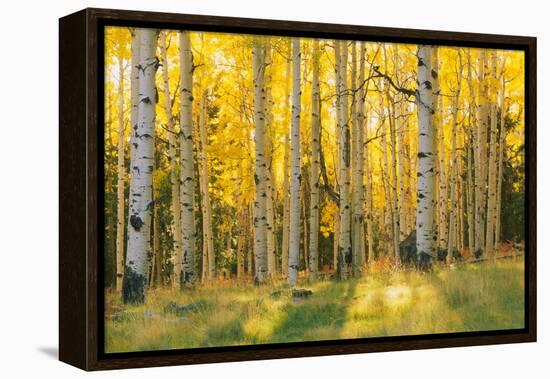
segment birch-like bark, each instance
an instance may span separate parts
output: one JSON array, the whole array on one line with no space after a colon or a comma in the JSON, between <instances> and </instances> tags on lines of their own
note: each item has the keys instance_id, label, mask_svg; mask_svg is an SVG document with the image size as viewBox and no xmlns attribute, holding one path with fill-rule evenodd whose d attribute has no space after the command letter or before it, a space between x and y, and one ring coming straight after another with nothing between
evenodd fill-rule
<instances>
[{"instance_id":1,"label":"birch-like bark","mask_svg":"<svg viewBox=\"0 0 550 379\"><path fill-rule=\"evenodd\" d=\"M351 185L350 170L350 163L351 157L349 119L348 115L347 74L348 52L347 41L335 41L337 48L334 52L340 54L339 64L340 66L339 75L337 78L337 85L339 104L338 130L340 143L338 161L339 159L340 201L339 208L340 222L340 226L338 256L338 267L339 279L344 280L349 278L350 274L350 270L353 259L351 248L351 218L350 189Z\"/></svg>"},{"instance_id":2,"label":"birch-like bark","mask_svg":"<svg viewBox=\"0 0 550 379\"><path fill-rule=\"evenodd\" d=\"M477 145L476 162L476 214L477 218L476 223L476 241L474 249L476 253L480 253L484 256L486 255L485 246L485 226L487 198L486 187L487 189L487 133L489 125L489 114L488 83L487 79L488 73L488 63L487 50L483 49L479 60L478 75L479 88L478 92L479 102L479 110L477 113L478 118L477 123L477 136L476 147Z\"/></svg>"},{"instance_id":3,"label":"birch-like bark","mask_svg":"<svg viewBox=\"0 0 550 379\"><path fill-rule=\"evenodd\" d=\"M140 29L136 28L131 28L131 35L132 39L131 44L131 65L130 100L131 104L130 117L130 167L129 174L130 178L129 185L129 193L135 193L135 181L131 180L132 174L132 168L135 163L135 159L137 144L136 140L137 138L138 123L139 83L140 44ZM124 275L125 266L123 260L122 264L123 264L122 268L117 266L117 279L120 279L121 283L124 283L123 277ZM127 219L129 220L131 215L135 212L135 203L131 201L128 201L128 215ZM129 234L132 227L128 221L127 226L127 235Z\"/></svg>"},{"instance_id":4,"label":"birch-like bark","mask_svg":"<svg viewBox=\"0 0 550 379\"><path fill-rule=\"evenodd\" d=\"M269 277L273 278L276 274L276 245L275 222L275 186L272 166L273 156L273 137L274 127L272 110L273 104L272 87L272 60L271 56L272 52L270 39L266 38L265 44L265 99L264 103L265 111L264 111L266 123L266 140L265 144L266 148L266 190L267 196L266 201L267 255L267 270Z\"/></svg>"},{"instance_id":5,"label":"birch-like bark","mask_svg":"<svg viewBox=\"0 0 550 379\"><path fill-rule=\"evenodd\" d=\"M416 218L417 232L417 238L416 245L419 265L423 270L430 259L434 257L434 216L435 200L434 196L435 184L435 171L434 148L435 132L433 126L433 81L431 56L433 47L425 45L418 45L417 98L418 126L418 164L417 175L418 179L417 188L417 214Z\"/></svg>"},{"instance_id":6,"label":"birch-like bark","mask_svg":"<svg viewBox=\"0 0 550 379\"><path fill-rule=\"evenodd\" d=\"M398 192L399 222L399 242L407 237L407 224L405 198L405 185L404 164L404 120L405 114L403 105L405 101L402 94L396 93L394 97L395 103L394 107L395 111L396 146L394 143L394 149L397 149L398 171L399 175L395 175L397 182L396 195ZM395 78L398 78L401 67L401 57L399 53L398 44L393 44L394 72Z\"/></svg>"},{"instance_id":7,"label":"birch-like bark","mask_svg":"<svg viewBox=\"0 0 550 379\"><path fill-rule=\"evenodd\" d=\"M193 105L193 58L189 32L183 31L179 33L181 94L180 99L180 191L181 213L182 253L181 266L176 268L177 272L175 277L180 284L180 288L193 285L196 279L195 268L195 219L194 208L195 186L194 181L195 175L193 155L194 144L193 137L192 111Z\"/></svg>"},{"instance_id":8,"label":"birch-like bark","mask_svg":"<svg viewBox=\"0 0 550 379\"><path fill-rule=\"evenodd\" d=\"M490 117L489 140L488 172L487 201L486 239L485 251L488 256L492 256L495 251L494 238L495 234L496 200L496 192L497 166L498 158L496 150L497 142L497 103L498 99L497 82L497 53L493 50L491 59L490 90Z\"/></svg>"},{"instance_id":9,"label":"birch-like bark","mask_svg":"<svg viewBox=\"0 0 550 379\"><path fill-rule=\"evenodd\" d=\"M125 219L124 215L125 205L125 198L124 194L125 184L125 175L126 171L124 162L125 154L125 145L124 141L125 137L124 112L124 71L123 52L121 48L118 58L118 69L119 69L117 94L118 100L117 114L118 130L117 157L117 217L116 240L116 288L117 292L122 291L122 284L124 268L124 255Z\"/></svg>"},{"instance_id":10,"label":"birch-like bark","mask_svg":"<svg viewBox=\"0 0 550 379\"><path fill-rule=\"evenodd\" d=\"M253 276L254 266L254 258L253 260L254 252L254 243L253 238L251 240L249 237L247 245L248 246L247 253L247 274L250 278ZM253 236L254 227L254 215L253 205L249 204L247 211L247 236Z\"/></svg>"},{"instance_id":11,"label":"birch-like bark","mask_svg":"<svg viewBox=\"0 0 550 379\"><path fill-rule=\"evenodd\" d=\"M334 78L335 84L335 90L334 94L335 98L336 128L336 150L334 155L333 153L334 166L335 184L336 192L340 193L341 188L340 187L340 165L339 158L341 141L340 139L341 107L341 81L341 52L340 54L341 47L340 42L336 41L334 45L334 62L335 74ZM339 261L339 250L340 228L340 210L338 203L338 210L334 215L333 251L333 269L337 277L339 274L339 269L338 265Z\"/></svg>"},{"instance_id":12,"label":"birch-like bark","mask_svg":"<svg viewBox=\"0 0 550 379\"><path fill-rule=\"evenodd\" d=\"M158 287L162 285L162 279L163 253L160 245L159 236L160 232L159 228L158 211L159 206L155 201L154 205L153 216L153 263L153 275L151 283L153 287ZM153 188L153 193L155 190Z\"/></svg>"},{"instance_id":13,"label":"birch-like bark","mask_svg":"<svg viewBox=\"0 0 550 379\"><path fill-rule=\"evenodd\" d=\"M432 56L434 68L433 87L433 93L435 98L433 102L434 106L433 122L436 135L437 147L435 150L438 161L437 174L435 179L437 184L437 215L438 222L435 228L438 240L437 246L441 247L447 247L448 239L447 233L448 229L447 215L448 205L447 201L448 197L447 178L445 165L446 159L444 131L442 120L443 107L442 104L441 88L438 74L440 65L439 60L439 49L434 46Z\"/></svg>"},{"instance_id":14,"label":"birch-like bark","mask_svg":"<svg viewBox=\"0 0 550 379\"><path fill-rule=\"evenodd\" d=\"M281 270L284 278L286 278L288 274L288 254L289 246L290 198L289 188L290 186L289 178L290 166L290 136L291 114L291 58L287 57L286 61L285 86L285 112L284 123L286 131L284 141L284 157L283 162L284 166L283 175L283 206L282 239L281 264ZM290 57L292 52L291 42L289 38L287 50Z\"/></svg>"},{"instance_id":15,"label":"birch-like bark","mask_svg":"<svg viewBox=\"0 0 550 379\"><path fill-rule=\"evenodd\" d=\"M255 266L255 284L261 284L266 281L267 271L267 190L266 186L267 178L266 145L265 108L265 46L262 37L254 37L252 56L254 88L254 121L255 129L254 133L255 151L255 189L254 212L254 244Z\"/></svg>"},{"instance_id":16,"label":"birch-like bark","mask_svg":"<svg viewBox=\"0 0 550 379\"><path fill-rule=\"evenodd\" d=\"M301 101L301 80L300 63L301 59L300 44L300 38L294 37L292 41L292 103L291 126L291 166L290 189L290 220L288 272L288 282L291 286L295 286L297 280L299 265L300 225L300 201L301 175L300 168L300 123Z\"/></svg>"},{"instance_id":17,"label":"birch-like bark","mask_svg":"<svg viewBox=\"0 0 550 379\"><path fill-rule=\"evenodd\" d=\"M465 145L467 151L466 155L467 159L467 189L466 194L467 198L466 203L467 223L468 233L468 248L471 253L474 247L473 243L474 239L474 204L473 199L474 195L473 184L472 172L473 168L472 139L472 105L469 105L469 114L468 116L469 120L468 122L469 128L467 132L468 134L468 139Z\"/></svg>"},{"instance_id":18,"label":"birch-like bark","mask_svg":"<svg viewBox=\"0 0 550 379\"><path fill-rule=\"evenodd\" d=\"M366 213L366 217L365 217L367 233L367 264L372 264L374 257L374 240L373 231L374 215L372 193L372 182L371 178L367 174L366 192L366 207L365 205ZM365 146L366 151L365 156L365 172L368 174L372 172L371 169L371 164L372 160L371 155L371 149L367 143ZM369 119L368 116L365 120L365 137L367 141L369 138L368 129L369 131L368 125Z\"/></svg>"},{"instance_id":19,"label":"birch-like bark","mask_svg":"<svg viewBox=\"0 0 550 379\"><path fill-rule=\"evenodd\" d=\"M392 149L391 148L392 168L392 187L393 191L392 196L392 212L393 248L396 264L398 267L401 265L399 252L400 234L401 227L400 229L399 219L400 213L398 195L398 185L397 158L396 149L397 151L396 130L395 124L396 122L396 118L393 113L389 121L390 130L390 134Z\"/></svg>"},{"instance_id":20,"label":"birch-like bark","mask_svg":"<svg viewBox=\"0 0 550 379\"><path fill-rule=\"evenodd\" d=\"M206 110L207 94L206 91L202 94L200 102L199 125L199 129L200 147L199 151L200 173L200 188L202 203L203 220L202 224L203 230L203 249L207 258L207 268L206 272L208 280L215 279L216 270L214 245L213 241L212 220L212 210L209 189L209 177L208 162L207 145L208 141L207 134L207 119Z\"/></svg>"},{"instance_id":21,"label":"birch-like bark","mask_svg":"<svg viewBox=\"0 0 550 379\"><path fill-rule=\"evenodd\" d=\"M495 225L495 248L496 250L500 241L501 217L502 186L503 176L503 161L504 151L506 148L506 141L505 118L506 114L505 109L505 96L506 84L504 75L505 63L505 59L503 58L501 78L500 107L501 112L500 116L499 147L497 182L496 210Z\"/></svg>"},{"instance_id":22,"label":"birch-like bark","mask_svg":"<svg viewBox=\"0 0 550 379\"><path fill-rule=\"evenodd\" d=\"M469 133L470 145L469 152L471 169L470 167L471 193L470 199L471 209L471 217L472 221L471 228L471 232L469 232L469 244L470 252L475 252L479 250L479 215L478 211L479 193L479 173L478 166L479 156L477 118L477 102L476 95L473 83L473 66L471 54L471 49L467 49L468 68L467 75L468 84L469 118L469 124L470 128Z\"/></svg>"},{"instance_id":23,"label":"birch-like bark","mask_svg":"<svg viewBox=\"0 0 550 379\"><path fill-rule=\"evenodd\" d=\"M381 92L379 98L379 109L381 116L379 119L379 128L381 131L381 140L382 160L381 164L382 168L383 187L384 197L384 221L382 224L382 238L385 244L387 254L393 256L395 252L393 242L392 224L393 226L392 198L390 183L391 175L389 165L387 134L387 128L385 118L386 112L388 118L391 118L391 113L385 110L383 98L388 93L388 89L383 85L383 81L381 79L380 84Z\"/></svg>"},{"instance_id":24,"label":"birch-like bark","mask_svg":"<svg viewBox=\"0 0 550 379\"><path fill-rule=\"evenodd\" d=\"M169 147L168 151L170 168L171 196L172 224L171 226L173 238L173 251L170 259L174 268L180 268L182 263L182 243L181 212L180 193L178 172L177 139L178 132L176 129L172 112L172 105L170 91L168 67L167 55L166 36L168 32L164 31L160 33L159 46L161 54L163 89L164 102L163 106L167 121L168 139ZM179 288L180 284L179 279L179 275L175 275L172 279L172 287Z\"/></svg>"},{"instance_id":25,"label":"birch-like bark","mask_svg":"<svg viewBox=\"0 0 550 379\"><path fill-rule=\"evenodd\" d=\"M358 84L357 80L362 84L364 80L364 65L359 68L360 74L358 79L357 74L357 47L355 42L352 42L352 59L351 88L354 94L352 101L352 151L353 155L352 166L352 242L353 264L353 275L357 277L360 273L361 263L361 257L363 241L363 233L364 225L363 218L364 208L363 163L364 159L363 152L363 129L364 125L363 100L363 85L361 90L357 89ZM362 43L360 49L360 63L364 62L364 44Z\"/></svg>"},{"instance_id":26,"label":"birch-like bark","mask_svg":"<svg viewBox=\"0 0 550 379\"><path fill-rule=\"evenodd\" d=\"M319 39L313 40L312 67L312 96L311 100L312 104L311 117L311 139L312 147L310 189L310 236L309 241L310 245L309 250L309 276L311 280L316 280L318 272L319 238L319 224L320 220L319 197L319 175L320 153L319 144L320 146L320 96L319 79L320 71L319 62L320 58L319 47Z\"/></svg>"},{"instance_id":27,"label":"birch-like bark","mask_svg":"<svg viewBox=\"0 0 550 379\"><path fill-rule=\"evenodd\" d=\"M460 50L458 50L459 64L459 69L457 73L457 85L453 99L452 108L452 117L453 119L451 141L452 145L450 177L450 211L449 224L448 241L446 263L451 265L453 252L455 250L456 246L455 242L457 230L456 226L457 222L457 203L456 199L457 195L457 178L459 174L457 166L457 135L458 113L458 104L461 90L462 70L462 59Z\"/></svg>"},{"instance_id":28,"label":"birch-like bark","mask_svg":"<svg viewBox=\"0 0 550 379\"><path fill-rule=\"evenodd\" d=\"M400 218L401 213L399 205L399 197L398 192L399 188L398 179L399 175L397 171L397 140L396 131L398 123L401 121L401 117L400 113L396 112L398 105L396 107L396 99L397 95L391 96L388 88L386 92L388 103L389 125L390 129L391 149L392 173L391 177L392 181L391 185L392 189L391 203L392 209L392 237L395 260L397 267L401 266L399 250L400 237L401 233ZM394 45L394 62L396 78L398 78L398 63L395 57L397 53L397 49ZM384 53L387 68L387 60L386 51L384 48Z\"/></svg>"},{"instance_id":29,"label":"birch-like bark","mask_svg":"<svg viewBox=\"0 0 550 379\"><path fill-rule=\"evenodd\" d=\"M360 242L359 243L360 251L359 249L360 258L358 262L360 266L364 266L367 259L366 255L365 236L365 204L366 200L365 195L366 190L365 185L365 171L365 132L366 128L365 105L366 98L368 91L368 86L370 82L365 83L366 46L364 42L359 43L360 50L359 59L359 72L358 83L361 87L358 93L357 116L358 130L356 151L358 181L356 185L359 186L358 205L361 216L359 235ZM366 181L370 181L368 177Z\"/></svg>"},{"instance_id":30,"label":"birch-like bark","mask_svg":"<svg viewBox=\"0 0 550 379\"><path fill-rule=\"evenodd\" d=\"M129 200L134 206L129 220L130 226L128 236L128 241L122 292L123 303L143 303L145 299L145 294L148 266L148 258L150 251L150 232L147 220L151 215L153 208L152 190L154 159L155 112L156 98L155 75L158 68L159 62L155 54L158 34L158 29L139 29L138 33L140 40L139 83L138 120L133 149L135 149L134 160L131 167L133 184Z\"/></svg>"},{"instance_id":31,"label":"birch-like bark","mask_svg":"<svg viewBox=\"0 0 550 379\"><path fill-rule=\"evenodd\" d=\"M245 209L241 207L238 214L238 225L237 248L237 279L241 279L244 278L245 268L245 254L244 256L245 248L246 230L247 222L247 218Z\"/></svg>"}]
</instances>

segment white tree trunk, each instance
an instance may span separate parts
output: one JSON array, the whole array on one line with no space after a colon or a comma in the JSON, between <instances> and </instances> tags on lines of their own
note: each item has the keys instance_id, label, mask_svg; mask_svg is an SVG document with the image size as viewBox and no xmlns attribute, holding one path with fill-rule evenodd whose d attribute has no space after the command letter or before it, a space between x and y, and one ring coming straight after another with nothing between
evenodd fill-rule
<instances>
[{"instance_id":1,"label":"white tree trunk","mask_svg":"<svg viewBox=\"0 0 550 379\"><path fill-rule=\"evenodd\" d=\"M398 170L394 170L400 174L394 176L397 180L396 187L396 197L398 197L398 203L397 203L399 214L398 223L399 221L399 241L405 239L407 235L406 229L407 229L406 211L405 200L405 185L404 164L404 119L406 116L404 110L404 104L405 100L402 94L396 93L394 97L395 103L394 107L395 111L395 127L396 141L394 144L394 149L397 149ZM395 77L398 78L402 66L401 59L402 59L399 53L398 45L394 43L393 48L394 72Z\"/></svg>"},{"instance_id":2,"label":"white tree trunk","mask_svg":"<svg viewBox=\"0 0 550 379\"><path fill-rule=\"evenodd\" d=\"M497 85L497 52L492 51L492 60L490 92L491 99L490 110L489 149L488 164L487 210L486 231L486 241L485 250L487 255L492 256L495 251L494 238L495 234L496 200L497 196L496 191L497 168L498 158L496 150L497 144L497 105L498 97L496 83Z\"/></svg>"},{"instance_id":3,"label":"white tree trunk","mask_svg":"<svg viewBox=\"0 0 550 379\"><path fill-rule=\"evenodd\" d=\"M344 280L350 277L350 269L353 259L351 248L351 225L350 188L351 184L350 171L350 162L351 158L349 120L348 119L347 70L348 54L347 41L336 41L336 47L335 54L340 54L339 65L340 67L337 79L337 101L339 104L338 131L340 144L338 162L339 160L340 202L339 206L340 226L338 256L338 268L339 278Z\"/></svg>"},{"instance_id":4,"label":"white tree trunk","mask_svg":"<svg viewBox=\"0 0 550 379\"><path fill-rule=\"evenodd\" d=\"M451 265L453 252L456 247L455 240L457 232L456 223L457 225L457 203L456 199L457 195L457 181L459 173L457 166L457 142L458 104L460 95L462 75L462 62L460 50L458 50L459 58L459 69L457 73L457 85L453 100L452 111L452 115L453 119L451 141L452 139L451 165L450 174L450 209L449 226L447 252L446 263Z\"/></svg>"},{"instance_id":5,"label":"white tree trunk","mask_svg":"<svg viewBox=\"0 0 550 379\"><path fill-rule=\"evenodd\" d=\"M448 242L448 238L447 234L448 230L447 214L448 210L448 197L447 178L445 165L446 159L445 142L442 118L443 109L440 83L438 74L439 72L439 49L434 47L432 55L433 57L434 71L436 74L433 80L433 94L435 98L433 102L434 106L434 117L433 115L434 129L436 134L437 148L435 149L438 160L438 166L436 178L437 186L437 212L436 216L438 220L435 231L437 232L438 242L438 247L446 247Z\"/></svg>"},{"instance_id":6,"label":"white tree trunk","mask_svg":"<svg viewBox=\"0 0 550 379\"><path fill-rule=\"evenodd\" d=\"M469 227L469 248L471 253L475 252L478 247L478 214L477 210L478 194L478 177L477 164L478 160L477 119L477 107L476 96L473 84L471 51L468 48L467 53L468 66L467 77L468 82L469 122L469 141L470 145L469 150L469 170L470 192L469 194L470 212L471 223Z\"/></svg>"},{"instance_id":7,"label":"white tree trunk","mask_svg":"<svg viewBox=\"0 0 550 379\"><path fill-rule=\"evenodd\" d=\"M495 249L497 248L500 241L501 215L502 188L503 172L503 163L504 149L506 149L506 141L505 118L506 114L505 107L505 78L504 74L505 64L505 59L503 59L501 76L501 83L502 87L500 95L500 107L501 111L500 124L499 147L498 165L497 182L496 214L495 221Z\"/></svg>"},{"instance_id":8,"label":"white tree trunk","mask_svg":"<svg viewBox=\"0 0 550 379\"><path fill-rule=\"evenodd\" d=\"M174 268L180 268L182 263L182 242L181 213L180 192L178 171L177 140L178 131L176 129L172 112L172 105L170 92L168 66L167 56L166 37L167 32L160 32L159 45L161 54L163 87L164 109L167 121L168 137L169 148L168 152L169 156L171 188L171 204L173 221L171 226L173 237L173 252L171 255L172 264ZM172 287L179 288L180 284L179 275L173 275L172 282ZM176 274L177 269L174 269L174 274Z\"/></svg>"},{"instance_id":9,"label":"white tree trunk","mask_svg":"<svg viewBox=\"0 0 550 379\"><path fill-rule=\"evenodd\" d=\"M314 38L313 42L312 65L312 91L311 132L312 150L311 167L310 190L310 220L309 275L311 280L316 280L318 271L319 240L319 224L320 220L319 197L319 186L320 140L321 136L320 131L320 97L319 78L320 72L319 61L320 57L319 48L319 40Z\"/></svg>"},{"instance_id":10,"label":"white tree trunk","mask_svg":"<svg viewBox=\"0 0 550 379\"><path fill-rule=\"evenodd\" d=\"M384 116L379 118L380 131L381 135L381 142L382 158L381 167L384 197L384 203L383 207L384 211L384 221L381 225L382 239L384 242L387 254L394 256L395 252L393 242L392 226L393 224L393 214L391 206L392 202L392 196L390 184L391 174L389 164L387 134L387 128L384 115L385 117L386 113L388 118L391 118L391 113L385 110L383 98L387 92L387 88L383 85L383 81L381 79L380 84L381 91L379 98L379 113Z\"/></svg>"},{"instance_id":11,"label":"white tree trunk","mask_svg":"<svg viewBox=\"0 0 550 379\"><path fill-rule=\"evenodd\" d=\"M367 264L372 264L374 257L374 239L373 232L374 214L372 194L372 181L370 176L371 170L371 164L372 160L371 155L371 147L367 144L365 144L366 153L365 154L365 172L367 173L366 194L365 204L366 203L365 209L366 213L365 217L367 233ZM365 118L366 141L369 137L368 132L368 124L369 118Z\"/></svg>"},{"instance_id":12,"label":"white tree trunk","mask_svg":"<svg viewBox=\"0 0 550 379\"><path fill-rule=\"evenodd\" d=\"M264 42L261 37L255 37L252 54L253 64L254 92L254 121L255 129L254 133L255 149L255 190L254 213L254 244L255 266L255 284L261 284L265 282L267 273L267 189L266 187L267 175L266 149L265 143L266 139L265 116L265 49Z\"/></svg>"},{"instance_id":13,"label":"white tree trunk","mask_svg":"<svg viewBox=\"0 0 550 379\"><path fill-rule=\"evenodd\" d=\"M158 34L158 29L140 29L138 33L140 40L139 81L138 121L133 148L135 149L134 160L131 165L133 186L129 201L134 204L129 220L130 226L128 236L128 244L122 295L124 303L143 303L145 299L145 293L148 265L148 255L150 251L150 232L147 220L151 215L153 208L152 190L154 157L155 112L156 98L155 76L159 63L155 53Z\"/></svg>"},{"instance_id":14,"label":"white tree trunk","mask_svg":"<svg viewBox=\"0 0 550 379\"><path fill-rule=\"evenodd\" d=\"M352 134L353 172L352 205L353 203L352 229L353 275L359 276L362 262L362 255L364 243L364 198L363 172L364 156L364 107L365 87L363 81L365 80L364 63L365 56L364 47L364 43L360 43L359 76L357 78L357 60L356 43L352 41L352 75L351 82L354 93L352 111ZM361 89L358 89L358 85L361 85Z\"/></svg>"},{"instance_id":15,"label":"white tree trunk","mask_svg":"<svg viewBox=\"0 0 550 379\"><path fill-rule=\"evenodd\" d=\"M132 38L131 45L131 96L130 100L131 104L130 123L130 167L129 174L130 178L129 185L129 193L135 193L135 182L131 180L132 172L132 168L135 163L137 132L138 128L139 78L140 42L140 34L138 28L132 28L131 33ZM125 267L123 259L122 264L123 264L122 268L117 267L117 279L120 279L121 283L125 283L123 279ZM135 210L134 203L130 201L128 203L128 220ZM132 227L128 221L127 225L127 235L129 234Z\"/></svg>"},{"instance_id":16,"label":"white tree trunk","mask_svg":"<svg viewBox=\"0 0 550 379\"><path fill-rule=\"evenodd\" d=\"M289 189L290 185L289 181L290 161L290 136L291 114L291 58L286 58L285 93L286 97L285 118L284 117L286 130L284 142L284 166L283 173L284 177L283 182L283 207L282 240L281 263L281 269L283 277L287 278L288 272L289 233L290 213L290 196ZM289 38L288 49L288 55L292 55L292 49L290 40Z\"/></svg>"},{"instance_id":17,"label":"white tree trunk","mask_svg":"<svg viewBox=\"0 0 550 379\"><path fill-rule=\"evenodd\" d=\"M207 259L207 266L206 275L209 280L215 279L216 270L215 261L215 255L213 239L212 222L212 210L209 189L209 176L208 163L207 144L208 142L206 125L207 121L206 108L207 94L205 91L201 97L200 103L199 126L200 147L199 151L200 173L200 187L202 203L203 220L202 224L203 230L203 244Z\"/></svg>"},{"instance_id":18,"label":"white tree trunk","mask_svg":"<svg viewBox=\"0 0 550 379\"><path fill-rule=\"evenodd\" d=\"M272 87L272 60L271 56L272 52L270 40L267 37L266 42L265 61L265 102L264 100L266 127L266 162L267 166L266 171L266 190L267 196L266 200L267 246L267 268L269 277L273 278L276 274L276 245L275 222L275 178L272 167L273 159L273 149L274 127L272 110L273 104Z\"/></svg>"},{"instance_id":19,"label":"white tree trunk","mask_svg":"<svg viewBox=\"0 0 550 379\"><path fill-rule=\"evenodd\" d=\"M189 32L183 31L179 34L181 95L180 100L180 189L181 215L182 251L181 267L176 267L176 280L180 283L180 287L192 286L196 280L195 267L195 225L194 202L195 193L193 148L194 150L192 117L193 99L193 58Z\"/></svg>"},{"instance_id":20,"label":"white tree trunk","mask_svg":"<svg viewBox=\"0 0 550 379\"><path fill-rule=\"evenodd\" d=\"M434 146L435 134L432 117L433 113L433 105L432 66L431 61L432 47L425 45L418 45L417 98L418 126L418 153L417 214L416 218L417 234L417 239L416 243L419 267L423 269L429 266L429 262L434 256L434 217L435 199L434 195L435 185L435 171Z\"/></svg>"},{"instance_id":21,"label":"white tree trunk","mask_svg":"<svg viewBox=\"0 0 550 379\"><path fill-rule=\"evenodd\" d=\"M475 155L476 159L475 178L476 176L476 225L475 252L478 253L486 254L485 247L485 218L486 214L487 162L487 134L489 118L488 87L487 79L488 73L488 64L487 49L482 49L479 61L478 76L479 90L478 88L479 107L477 125L476 145L477 151Z\"/></svg>"},{"instance_id":22,"label":"white tree trunk","mask_svg":"<svg viewBox=\"0 0 550 379\"><path fill-rule=\"evenodd\" d=\"M297 280L299 265L300 225L300 197L301 179L300 148L300 131L301 93L301 80L300 63L301 59L300 44L300 39L295 37L292 41L292 104L291 127L291 166L290 189L290 222L288 273L288 282L291 286L295 286Z\"/></svg>"},{"instance_id":23,"label":"white tree trunk","mask_svg":"<svg viewBox=\"0 0 550 379\"><path fill-rule=\"evenodd\" d=\"M121 293L124 268L124 255L125 219L124 215L125 205L125 198L124 194L125 184L125 175L126 171L124 162L125 156L125 145L124 141L125 137L124 112L124 69L122 52L122 48L118 57L118 66L119 70L118 81L118 107L117 111L118 131L117 156L117 217L116 240L116 291Z\"/></svg>"}]
</instances>

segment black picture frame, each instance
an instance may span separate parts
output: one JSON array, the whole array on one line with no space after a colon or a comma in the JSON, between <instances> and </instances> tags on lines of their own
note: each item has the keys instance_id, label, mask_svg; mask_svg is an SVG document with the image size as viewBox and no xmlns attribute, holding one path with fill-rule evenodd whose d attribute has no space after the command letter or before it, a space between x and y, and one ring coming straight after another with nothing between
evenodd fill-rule
<instances>
[{"instance_id":1,"label":"black picture frame","mask_svg":"<svg viewBox=\"0 0 550 379\"><path fill-rule=\"evenodd\" d=\"M86 370L98 370L312 356L511 343L536 341L536 82L536 38L528 37L314 23L103 9L88 8L59 19L59 114L60 118L59 163L60 176L59 181L59 360ZM103 213L103 31L107 25L154 27L158 28L344 39L521 50L525 52L525 117L526 175L525 328L514 330L389 337L343 340L161 351L105 354L103 350L103 277L102 261Z\"/></svg>"}]
</instances>

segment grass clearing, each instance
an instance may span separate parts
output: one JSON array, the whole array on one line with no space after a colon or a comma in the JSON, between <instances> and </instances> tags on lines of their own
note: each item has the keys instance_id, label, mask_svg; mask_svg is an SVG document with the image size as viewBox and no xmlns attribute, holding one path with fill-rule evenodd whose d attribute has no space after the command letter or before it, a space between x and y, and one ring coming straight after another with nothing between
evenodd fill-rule
<instances>
[{"instance_id":1,"label":"grass clearing","mask_svg":"<svg viewBox=\"0 0 550 379\"><path fill-rule=\"evenodd\" d=\"M140 306L123 306L115 292L107 291L105 309L105 352L141 351L271 343L441 333L522 328L524 324L524 265L522 261L500 260L502 261L459 265L451 269L439 268L428 274L413 272L374 272L346 282L322 281L314 283L300 282L298 287L313 290L313 295L307 298L293 299L287 286L280 283L257 287L247 283L228 281L183 292L167 289L151 289L145 304ZM196 305L192 309L178 314L164 309L171 302ZM282 291L280 296L270 296L275 291Z\"/></svg>"}]
</instances>

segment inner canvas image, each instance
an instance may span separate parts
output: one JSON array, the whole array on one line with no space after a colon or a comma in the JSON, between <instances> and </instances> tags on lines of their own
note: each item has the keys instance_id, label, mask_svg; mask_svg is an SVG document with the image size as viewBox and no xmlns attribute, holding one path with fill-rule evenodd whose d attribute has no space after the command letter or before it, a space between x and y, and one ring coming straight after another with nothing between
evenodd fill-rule
<instances>
[{"instance_id":1,"label":"inner canvas image","mask_svg":"<svg viewBox=\"0 0 550 379\"><path fill-rule=\"evenodd\" d=\"M104 28L103 137L103 234L102 261L104 285L103 352L114 353L488 331L525 328L525 58L524 51L496 49L108 26Z\"/></svg>"}]
</instances>

